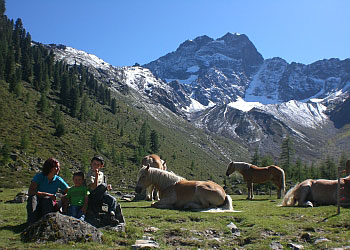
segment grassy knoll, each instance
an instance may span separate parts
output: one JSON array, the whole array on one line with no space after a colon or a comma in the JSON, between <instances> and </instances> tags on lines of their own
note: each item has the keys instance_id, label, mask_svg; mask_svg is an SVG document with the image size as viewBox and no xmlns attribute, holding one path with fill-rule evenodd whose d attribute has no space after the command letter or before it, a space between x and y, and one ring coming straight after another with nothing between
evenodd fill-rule
<instances>
[{"instance_id":1,"label":"grassy knoll","mask_svg":"<svg viewBox=\"0 0 350 250\"><path fill-rule=\"evenodd\" d=\"M0 194L0 249L27 249L31 248L50 249L69 249L73 248L82 249L130 249L136 240L146 235L154 239L160 244L161 249L211 249L215 248L222 249L269 249L272 242L279 242L285 249L288 243L301 244L306 249L317 249L334 248L344 246L350 246L350 209L341 208L341 215L336 215L336 206L328 206L312 208L292 208L278 207L280 200L276 200L268 196L258 196L252 201L245 200L245 196L232 196L235 209L241 211L236 213L205 213L171 210L162 210L150 208L150 202L127 202L121 201L127 224L125 233L108 232L104 231L104 244L88 243L83 244L73 242L69 244L59 245L52 243L41 244L31 243L25 243L20 240L20 233L25 227L24 223L26 217L25 204L6 204L6 200L12 199L20 189L1 189ZM226 225L232 222L240 229L240 236L234 236ZM153 232L150 227L159 228Z\"/></svg>"}]
</instances>

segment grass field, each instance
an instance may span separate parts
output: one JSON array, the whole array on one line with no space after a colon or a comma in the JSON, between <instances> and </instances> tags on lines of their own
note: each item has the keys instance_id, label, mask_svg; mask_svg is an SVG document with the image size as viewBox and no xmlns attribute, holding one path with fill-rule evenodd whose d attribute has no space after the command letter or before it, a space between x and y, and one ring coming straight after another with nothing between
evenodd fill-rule
<instances>
[{"instance_id":1,"label":"grass field","mask_svg":"<svg viewBox=\"0 0 350 250\"><path fill-rule=\"evenodd\" d=\"M268 196L256 196L254 201L247 201L244 196L232 195L235 210L242 211L234 213L205 213L171 210L161 210L150 207L150 202L143 201L139 202L130 202L120 201L126 221L126 231L121 233L104 231L103 244L91 243L80 243L72 242L68 244L47 243L43 244L21 242L20 233L24 230L26 217L25 204L10 204L4 202L13 199L20 189L0 189L0 249L29 249L33 248L48 249L130 249L137 239L147 236L159 244L161 249L250 249L270 249L270 244L274 242L288 249L288 244L292 243L304 246L304 249L329 249L350 246L350 209L341 208L340 215L336 215L337 211L337 206L327 206L311 208L278 207L280 201ZM238 227L240 235L234 235L227 225L232 222Z\"/></svg>"}]
</instances>

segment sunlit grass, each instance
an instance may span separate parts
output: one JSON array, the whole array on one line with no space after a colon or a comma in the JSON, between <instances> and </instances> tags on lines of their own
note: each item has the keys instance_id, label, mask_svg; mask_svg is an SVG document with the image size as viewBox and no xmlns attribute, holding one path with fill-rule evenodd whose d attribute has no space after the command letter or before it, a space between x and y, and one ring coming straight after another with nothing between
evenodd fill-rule
<instances>
[{"instance_id":1,"label":"sunlit grass","mask_svg":"<svg viewBox=\"0 0 350 250\"><path fill-rule=\"evenodd\" d=\"M269 196L256 196L254 201L247 201L244 196L232 196L235 210L242 211L234 213L205 213L186 211L154 209L150 207L151 203L146 201L132 202L120 201L127 224L125 232L119 232L103 231L103 243L73 243L59 245L52 243L39 244L31 243L25 243L20 240L20 234L23 229L26 216L25 204L5 204L4 201L13 199L20 189L3 189L0 193L0 248L27 249L33 248L50 249L65 249L69 248L88 249L130 249L137 239L142 239L143 235L155 240L160 245L161 249L196 249L200 248L207 249L217 248L222 249L229 249L241 247L245 249L269 249L269 245L273 242L278 242L286 248L288 243L302 244L306 249L329 248L350 246L350 210L342 207L340 215L336 215L337 210L336 206L328 206L311 208L283 207L278 206L281 201ZM232 222L237 226L240 232L240 236L234 236L227 226ZM312 241L307 243L302 237L303 234L309 234ZM316 244L317 239L328 239L322 242Z\"/></svg>"}]
</instances>

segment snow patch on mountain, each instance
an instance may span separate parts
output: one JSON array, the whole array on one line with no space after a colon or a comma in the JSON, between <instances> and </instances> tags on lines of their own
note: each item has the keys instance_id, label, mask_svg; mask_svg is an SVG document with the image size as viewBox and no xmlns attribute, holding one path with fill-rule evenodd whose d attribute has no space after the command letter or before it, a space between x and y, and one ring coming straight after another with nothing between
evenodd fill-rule
<instances>
[{"instance_id":1,"label":"snow patch on mountain","mask_svg":"<svg viewBox=\"0 0 350 250\"><path fill-rule=\"evenodd\" d=\"M235 108L242 111L247 112L251 110L252 108L261 107L263 106L263 104L259 102L247 102L240 97L239 96L235 102L232 102L227 105L234 108Z\"/></svg>"},{"instance_id":2,"label":"snow patch on mountain","mask_svg":"<svg viewBox=\"0 0 350 250\"><path fill-rule=\"evenodd\" d=\"M55 50L55 55L58 60L64 60L68 63L66 64L72 65L76 64L79 65L81 64L85 66L97 68L104 70L108 70L113 67L113 66L106 62L101 59L95 55L87 53L87 52L75 49L71 47L65 47L65 49L63 50Z\"/></svg>"},{"instance_id":3,"label":"snow patch on mountain","mask_svg":"<svg viewBox=\"0 0 350 250\"><path fill-rule=\"evenodd\" d=\"M273 115L283 121L287 124L291 124L292 123L300 125L304 127L316 128L322 126L328 119L327 115L325 114L326 108L323 104L319 103L305 103L294 100L293 100L279 104L270 104L259 107L259 109L264 110L268 113Z\"/></svg>"},{"instance_id":4,"label":"snow patch on mountain","mask_svg":"<svg viewBox=\"0 0 350 250\"><path fill-rule=\"evenodd\" d=\"M136 90L140 91L144 91L150 94L151 96L153 88L157 87L159 88L160 87L165 88L164 83L160 80L154 77L154 76L149 69L137 66L127 66L120 68L123 70L125 83L130 87Z\"/></svg>"}]
</instances>

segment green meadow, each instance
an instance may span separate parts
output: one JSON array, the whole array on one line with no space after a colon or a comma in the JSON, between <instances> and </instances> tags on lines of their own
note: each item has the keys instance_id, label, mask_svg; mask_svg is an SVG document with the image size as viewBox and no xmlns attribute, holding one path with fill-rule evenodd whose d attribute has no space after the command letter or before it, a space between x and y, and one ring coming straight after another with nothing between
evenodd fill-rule
<instances>
[{"instance_id":1,"label":"green meadow","mask_svg":"<svg viewBox=\"0 0 350 250\"><path fill-rule=\"evenodd\" d=\"M134 202L120 201L126 221L125 232L115 232L102 230L103 234L103 243L83 243L71 242L67 244L26 242L21 241L20 233L25 229L26 212L24 204L13 204L4 202L13 199L21 189L0 189L0 249L30 249L34 248L47 249L131 249L136 240L145 237L152 239L158 243L161 249L270 249L270 244L277 244L286 249L290 248L289 244L301 245L306 249L329 249L350 246L350 210L342 207L338 216L336 206L326 206L310 208L288 207L278 207L281 201L267 195L257 195L253 201L247 201L245 195L232 195L234 208L238 212L230 213L210 213L170 210L162 210L149 207L152 203L144 201ZM238 229L234 234L228 226L230 223L234 223Z\"/></svg>"}]
</instances>

